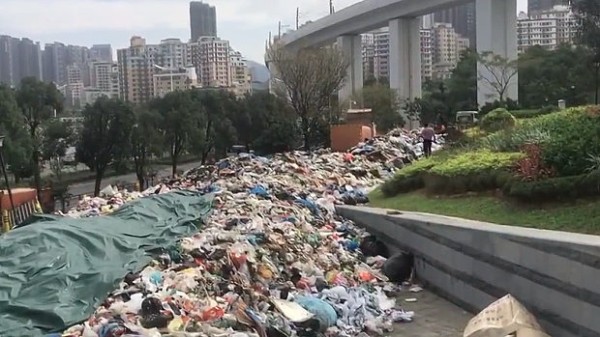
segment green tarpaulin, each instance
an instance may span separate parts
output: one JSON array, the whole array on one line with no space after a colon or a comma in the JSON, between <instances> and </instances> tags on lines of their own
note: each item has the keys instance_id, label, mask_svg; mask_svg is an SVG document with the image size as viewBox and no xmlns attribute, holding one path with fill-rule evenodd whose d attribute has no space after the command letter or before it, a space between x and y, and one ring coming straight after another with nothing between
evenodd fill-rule
<instances>
[{"instance_id":1,"label":"green tarpaulin","mask_svg":"<svg viewBox=\"0 0 600 337\"><path fill-rule=\"evenodd\" d=\"M189 191L178 191L166 194L157 195L132 202L109 216L80 219L44 216L27 226L13 230L0 237L0 337L35 337L62 330L87 319L130 271L137 272L150 262L149 251L174 244L179 238L194 233L200 220L210 213L212 198Z\"/></svg>"}]
</instances>

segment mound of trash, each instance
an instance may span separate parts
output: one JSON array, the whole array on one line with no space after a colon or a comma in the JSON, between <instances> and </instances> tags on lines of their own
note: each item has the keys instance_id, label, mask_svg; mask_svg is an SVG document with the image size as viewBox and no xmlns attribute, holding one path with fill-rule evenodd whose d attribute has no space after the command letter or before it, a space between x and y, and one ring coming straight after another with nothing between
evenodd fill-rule
<instances>
[{"instance_id":1,"label":"mound of trash","mask_svg":"<svg viewBox=\"0 0 600 337\"><path fill-rule=\"evenodd\" d=\"M411 322L414 313L403 311L392 296L401 290L401 282L410 276L412 261L404 256L394 263L393 283L382 269L389 257L384 245L349 221L336 215L335 204L363 204L368 202L367 193L401 167L417 159L422 151L415 134L396 131L360 144L346 153L335 153L325 150L310 153L294 152L265 157L244 154L224 159L214 165L199 167L138 194L106 188L102 198L86 198L64 216L82 218L113 213L123 205L138 198L183 189L214 195L212 213L197 234L182 239L178 245L154 253L154 261L140 272L131 271L89 319L55 336L111 337L116 336L215 336L244 337L327 336L362 336L366 333L382 335L392 330L392 322Z\"/></svg>"}]
</instances>

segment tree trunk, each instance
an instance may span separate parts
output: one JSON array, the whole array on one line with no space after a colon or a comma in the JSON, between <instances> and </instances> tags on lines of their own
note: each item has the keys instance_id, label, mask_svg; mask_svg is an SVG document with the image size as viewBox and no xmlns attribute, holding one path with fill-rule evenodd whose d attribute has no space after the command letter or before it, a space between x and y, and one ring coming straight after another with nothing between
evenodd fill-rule
<instances>
[{"instance_id":1,"label":"tree trunk","mask_svg":"<svg viewBox=\"0 0 600 337\"><path fill-rule=\"evenodd\" d=\"M14 177L15 185L19 184L21 180L21 178L18 174L14 174Z\"/></svg>"},{"instance_id":2,"label":"tree trunk","mask_svg":"<svg viewBox=\"0 0 600 337\"><path fill-rule=\"evenodd\" d=\"M309 122L307 117L303 116L304 117L301 117L302 126L302 130L304 142L304 150L308 152L309 150L310 152L310 143L309 126Z\"/></svg>"},{"instance_id":3,"label":"tree trunk","mask_svg":"<svg viewBox=\"0 0 600 337\"><path fill-rule=\"evenodd\" d=\"M104 169L102 169L96 168L95 185L94 191L94 195L96 198L99 194L101 188L101 184L103 177L104 173Z\"/></svg>"},{"instance_id":4,"label":"tree trunk","mask_svg":"<svg viewBox=\"0 0 600 337\"><path fill-rule=\"evenodd\" d=\"M176 177L175 176L177 172L177 169L178 155L173 153L171 153L171 157L172 173L172 177Z\"/></svg>"},{"instance_id":5,"label":"tree trunk","mask_svg":"<svg viewBox=\"0 0 600 337\"><path fill-rule=\"evenodd\" d=\"M32 158L34 174L34 183L36 190L38 201L42 201L41 194L41 179L40 166L39 155L37 150L34 150L33 153Z\"/></svg>"},{"instance_id":6,"label":"tree trunk","mask_svg":"<svg viewBox=\"0 0 600 337\"><path fill-rule=\"evenodd\" d=\"M599 99L599 92L598 94L599 86L599 81L600 63L596 63L595 82L595 105L598 105Z\"/></svg>"}]
</instances>

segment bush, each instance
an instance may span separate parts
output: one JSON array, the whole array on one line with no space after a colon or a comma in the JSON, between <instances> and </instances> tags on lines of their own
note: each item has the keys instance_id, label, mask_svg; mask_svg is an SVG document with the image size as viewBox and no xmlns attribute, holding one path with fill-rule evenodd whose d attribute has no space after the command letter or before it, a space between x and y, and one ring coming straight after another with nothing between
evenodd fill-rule
<instances>
[{"instance_id":1,"label":"bush","mask_svg":"<svg viewBox=\"0 0 600 337\"><path fill-rule=\"evenodd\" d=\"M468 152L457 155L434 166L429 171L429 173L441 176L452 177L469 175L492 170L504 170L513 167L518 160L525 156L521 153L497 153L486 150L480 150L478 151Z\"/></svg>"},{"instance_id":2,"label":"bush","mask_svg":"<svg viewBox=\"0 0 600 337\"><path fill-rule=\"evenodd\" d=\"M554 168L559 176L569 176L582 174L587 172L590 168L589 155L600 155L600 142L597 140L600 135L600 116L593 108L585 107L587 108L569 109L564 113L557 113L556 117L543 119L541 122L548 131L550 137L542 146L542 155L543 161L546 166Z\"/></svg>"},{"instance_id":3,"label":"bush","mask_svg":"<svg viewBox=\"0 0 600 337\"><path fill-rule=\"evenodd\" d=\"M512 111L513 110L517 110L521 109L517 101L516 101L509 98L504 101L506 102L501 102L497 100L493 102L489 102L480 108L480 115L484 115L490 112L495 109L500 108L505 108Z\"/></svg>"},{"instance_id":4,"label":"bush","mask_svg":"<svg viewBox=\"0 0 600 337\"><path fill-rule=\"evenodd\" d=\"M421 159L407 166L396 173L394 177L384 183L381 188L383 194L388 197L417 190L424 187L423 177L423 173L426 172L435 165L435 157L431 157L429 158Z\"/></svg>"},{"instance_id":5,"label":"bush","mask_svg":"<svg viewBox=\"0 0 600 337\"><path fill-rule=\"evenodd\" d=\"M584 174L572 176L551 178L537 181L525 181L518 179L514 179L505 185L503 192L505 196L510 197L522 202L543 202L563 200L571 200L584 197L600 196L600 171L595 171L588 174Z\"/></svg>"},{"instance_id":6,"label":"bush","mask_svg":"<svg viewBox=\"0 0 600 337\"><path fill-rule=\"evenodd\" d=\"M509 112L516 118L519 119L528 119L538 117L544 115L550 114L551 113L558 112L559 110L557 106L546 106L539 109L535 109L513 110Z\"/></svg>"},{"instance_id":7,"label":"bush","mask_svg":"<svg viewBox=\"0 0 600 337\"><path fill-rule=\"evenodd\" d=\"M484 131L489 132L494 132L505 129L515 126L516 122L515 117L511 114L504 108L497 108L486 115L482 118L481 123L481 127Z\"/></svg>"}]
</instances>

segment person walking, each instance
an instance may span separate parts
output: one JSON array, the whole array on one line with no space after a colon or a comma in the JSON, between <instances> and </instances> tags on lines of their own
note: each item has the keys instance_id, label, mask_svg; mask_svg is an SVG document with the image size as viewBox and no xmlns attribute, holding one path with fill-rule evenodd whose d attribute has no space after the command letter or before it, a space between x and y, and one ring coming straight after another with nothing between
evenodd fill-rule
<instances>
[{"instance_id":1,"label":"person walking","mask_svg":"<svg viewBox=\"0 0 600 337\"><path fill-rule=\"evenodd\" d=\"M423 140L423 150L425 157L429 157L431 155L432 147L432 143L435 142L435 133L434 129L429 126L429 124L426 124L421 132L421 137Z\"/></svg>"}]
</instances>

